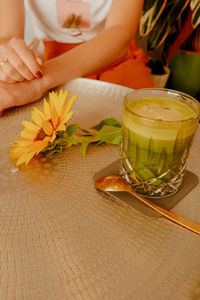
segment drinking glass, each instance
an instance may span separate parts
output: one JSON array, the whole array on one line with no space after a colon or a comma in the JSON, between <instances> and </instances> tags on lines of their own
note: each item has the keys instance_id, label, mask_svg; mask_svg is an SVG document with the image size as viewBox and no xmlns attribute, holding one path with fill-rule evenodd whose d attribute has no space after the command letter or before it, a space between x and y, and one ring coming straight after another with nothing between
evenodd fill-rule
<instances>
[{"instance_id":1,"label":"drinking glass","mask_svg":"<svg viewBox=\"0 0 200 300\"><path fill-rule=\"evenodd\" d=\"M120 169L120 173L132 186L137 192L148 197L163 197L171 195L175 193L180 189L185 171L187 159L194 135L198 125L200 114L200 103L192 97L181 92L167 89L151 88L153 89L142 89L134 91L125 96L123 107L122 120L121 164Z\"/></svg>"}]
</instances>

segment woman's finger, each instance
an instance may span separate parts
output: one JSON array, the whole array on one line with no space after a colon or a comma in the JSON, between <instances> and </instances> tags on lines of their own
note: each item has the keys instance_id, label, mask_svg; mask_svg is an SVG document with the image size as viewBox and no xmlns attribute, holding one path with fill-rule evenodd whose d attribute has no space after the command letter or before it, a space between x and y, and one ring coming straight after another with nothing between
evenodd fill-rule
<instances>
[{"instance_id":1,"label":"woman's finger","mask_svg":"<svg viewBox=\"0 0 200 300\"><path fill-rule=\"evenodd\" d=\"M11 47L6 44L2 45L0 45L0 56L1 60L3 60L7 59L7 60L20 75L25 79L30 80L34 78L35 77L27 67L25 64L17 54ZM2 67L4 67L6 63L4 63L3 62Z\"/></svg>"},{"instance_id":2,"label":"woman's finger","mask_svg":"<svg viewBox=\"0 0 200 300\"><path fill-rule=\"evenodd\" d=\"M14 38L12 39L11 39L9 43L13 48L16 53L21 59L21 61L23 61L28 70L35 76L39 78L43 77L42 76L42 72L41 67L36 58L32 50L31 51L22 39ZM12 61L13 66L16 67L13 63ZM24 73L24 69L23 67L23 71Z\"/></svg>"},{"instance_id":3,"label":"woman's finger","mask_svg":"<svg viewBox=\"0 0 200 300\"><path fill-rule=\"evenodd\" d=\"M0 70L0 81L1 81L9 83L13 83L17 81L15 80L14 80L6 74L3 72L1 68L3 67L1 65Z\"/></svg>"},{"instance_id":4,"label":"woman's finger","mask_svg":"<svg viewBox=\"0 0 200 300\"><path fill-rule=\"evenodd\" d=\"M13 67L19 75L21 75L24 79L31 80L35 77L29 69L28 69L23 60L21 60L21 59L13 49L8 49L6 55L7 53L7 58L9 62ZM3 70L6 66L6 64L3 64ZM7 75L9 75L8 73Z\"/></svg>"},{"instance_id":5,"label":"woman's finger","mask_svg":"<svg viewBox=\"0 0 200 300\"><path fill-rule=\"evenodd\" d=\"M10 78L11 80L12 78L12 82L15 81L23 81L24 79L24 77L11 65L9 61L5 62L0 66L0 70L1 74L3 71L4 75L4 79L3 81L11 82Z\"/></svg>"},{"instance_id":6,"label":"woman's finger","mask_svg":"<svg viewBox=\"0 0 200 300\"><path fill-rule=\"evenodd\" d=\"M0 60L3 61L2 67L2 71L4 72L6 76L1 76L5 82L11 82L10 78L16 81L21 81L24 79L31 80L35 77L42 78L41 67L42 62L39 56L36 57L33 51L29 49L23 40L18 38L13 38L6 44L0 44ZM9 64L4 62L9 60Z\"/></svg>"},{"instance_id":7,"label":"woman's finger","mask_svg":"<svg viewBox=\"0 0 200 300\"><path fill-rule=\"evenodd\" d=\"M42 52L40 52L36 49L34 48L30 48L34 54L37 61L40 66L42 66L44 61L43 59L43 55L40 53Z\"/></svg>"},{"instance_id":8,"label":"woman's finger","mask_svg":"<svg viewBox=\"0 0 200 300\"><path fill-rule=\"evenodd\" d=\"M44 65L43 64L43 60L42 57L37 55L36 58L37 61L40 66Z\"/></svg>"}]
</instances>

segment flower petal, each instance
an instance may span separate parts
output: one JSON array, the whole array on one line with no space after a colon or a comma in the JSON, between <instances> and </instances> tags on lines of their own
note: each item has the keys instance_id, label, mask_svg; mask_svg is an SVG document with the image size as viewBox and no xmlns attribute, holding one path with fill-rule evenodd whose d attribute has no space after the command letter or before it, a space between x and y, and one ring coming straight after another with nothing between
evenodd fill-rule
<instances>
[{"instance_id":1,"label":"flower petal","mask_svg":"<svg viewBox=\"0 0 200 300\"><path fill-rule=\"evenodd\" d=\"M58 124L58 119L59 121L58 116L58 114L55 108L56 107L53 107L52 114L52 121L54 129L56 129L56 128Z\"/></svg>"},{"instance_id":2,"label":"flower petal","mask_svg":"<svg viewBox=\"0 0 200 300\"><path fill-rule=\"evenodd\" d=\"M57 91L52 91L54 92L49 93L49 105L51 110L51 114L52 113L55 101L56 98L57 100L58 95Z\"/></svg>"},{"instance_id":3,"label":"flower petal","mask_svg":"<svg viewBox=\"0 0 200 300\"><path fill-rule=\"evenodd\" d=\"M48 137L48 139L41 141L37 141L38 143L36 146L37 148L35 153L38 154L39 153L44 149L45 149L49 142L50 137Z\"/></svg>"},{"instance_id":4,"label":"flower petal","mask_svg":"<svg viewBox=\"0 0 200 300\"><path fill-rule=\"evenodd\" d=\"M29 149L28 147L27 152L22 154L17 161L16 166L17 166L23 163L28 164L28 163L33 157L35 155L42 151L47 145L49 143L46 141L36 141L29 145Z\"/></svg>"},{"instance_id":5,"label":"flower petal","mask_svg":"<svg viewBox=\"0 0 200 300\"><path fill-rule=\"evenodd\" d=\"M20 139L22 140L18 140L14 141L12 145L11 144L11 148L14 147L18 146L23 147L25 147L29 145L32 140L27 140L29 139L24 140L26 139Z\"/></svg>"},{"instance_id":6,"label":"flower petal","mask_svg":"<svg viewBox=\"0 0 200 300\"><path fill-rule=\"evenodd\" d=\"M36 111L32 111L31 114L31 116L36 125L38 125L40 128L42 125L43 120L44 122L44 118L42 118L40 114L39 115Z\"/></svg>"},{"instance_id":7,"label":"flower petal","mask_svg":"<svg viewBox=\"0 0 200 300\"><path fill-rule=\"evenodd\" d=\"M53 128L50 122L48 121L43 121L42 126L42 127L44 131L47 135L51 136L53 132Z\"/></svg>"},{"instance_id":8,"label":"flower petal","mask_svg":"<svg viewBox=\"0 0 200 300\"><path fill-rule=\"evenodd\" d=\"M57 131L65 131L66 129L66 125L65 124L61 124L61 122L59 126L58 124Z\"/></svg>"},{"instance_id":9,"label":"flower petal","mask_svg":"<svg viewBox=\"0 0 200 300\"><path fill-rule=\"evenodd\" d=\"M28 121L22 121L22 124L26 129L36 131L34 130L38 130L41 128L39 127L33 123Z\"/></svg>"},{"instance_id":10,"label":"flower petal","mask_svg":"<svg viewBox=\"0 0 200 300\"><path fill-rule=\"evenodd\" d=\"M47 120L51 119L51 110L49 104L44 97L44 113L45 117Z\"/></svg>"},{"instance_id":11,"label":"flower petal","mask_svg":"<svg viewBox=\"0 0 200 300\"><path fill-rule=\"evenodd\" d=\"M17 166L24 163L27 164L32 158L32 157L40 152L48 145L48 141L41 140L39 141L31 141L30 139L28 143L27 141L25 148L23 143L19 143L13 144L11 149L10 152L10 158L14 161L16 161L16 166ZM51 138L50 136L49 139Z\"/></svg>"},{"instance_id":12,"label":"flower petal","mask_svg":"<svg viewBox=\"0 0 200 300\"><path fill-rule=\"evenodd\" d=\"M25 130L21 131L21 134L20 132L21 137L27 139L34 140L38 133L38 130L34 131L36 132L30 130L24 129Z\"/></svg>"},{"instance_id":13,"label":"flower petal","mask_svg":"<svg viewBox=\"0 0 200 300\"><path fill-rule=\"evenodd\" d=\"M66 123L69 119L70 121L71 116L72 118L73 112L73 111L68 112L67 110L65 113L62 121L64 122L62 123Z\"/></svg>"},{"instance_id":14,"label":"flower petal","mask_svg":"<svg viewBox=\"0 0 200 300\"><path fill-rule=\"evenodd\" d=\"M49 141L49 142L53 142L54 141L56 137L56 133L54 132L50 140Z\"/></svg>"},{"instance_id":15,"label":"flower petal","mask_svg":"<svg viewBox=\"0 0 200 300\"><path fill-rule=\"evenodd\" d=\"M62 89L59 94L59 98L56 104L56 109L58 113L58 115L62 116L61 115L62 113L65 106L66 106L68 97L69 91L67 90L63 93Z\"/></svg>"},{"instance_id":16,"label":"flower petal","mask_svg":"<svg viewBox=\"0 0 200 300\"><path fill-rule=\"evenodd\" d=\"M76 100L78 99L78 95L76 94L75 93L72 97L67 103L65 107L65 111L69 111Z\"/></svg>"},{"instance_id":17,"label":"flower petal","mask_svg":"<svg viewBox=\"0 0 200 300\"><path fill-rule=\"evenodd\" d=\"M16 163L16 166L18 166L24 163L27 165L30 160L34 157L35 153L33 152L29 153L27 153L19 157Z\"/></svg>"}]
</instances>

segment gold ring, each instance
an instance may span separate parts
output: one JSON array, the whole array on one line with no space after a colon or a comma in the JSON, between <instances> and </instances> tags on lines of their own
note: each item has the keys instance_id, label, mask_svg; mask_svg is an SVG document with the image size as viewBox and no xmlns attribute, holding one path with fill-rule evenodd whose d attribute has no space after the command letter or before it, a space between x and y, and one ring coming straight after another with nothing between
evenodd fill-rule
<instances>
[{"instance_id":1,"label":"gold ring","mask_svg":"<svg viewBox=\"0 0 200 300\"><path fill-rule=\"evenodd\" d=\"M6 58L1 58L0 61L0 67L4 65L3 64L8 62L8 59Z\"/></svg>"}]
</instances>

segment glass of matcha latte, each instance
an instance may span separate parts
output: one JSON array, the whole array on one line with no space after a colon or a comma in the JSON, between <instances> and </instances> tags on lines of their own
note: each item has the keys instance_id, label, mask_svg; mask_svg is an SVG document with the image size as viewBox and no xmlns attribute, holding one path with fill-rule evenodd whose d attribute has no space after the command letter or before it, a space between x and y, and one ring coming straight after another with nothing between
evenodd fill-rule
<instances>
[{"instance_id":1,"label":"glass of matcha latte","mask_svg":"<svg viewBox=\"0 0 200 300\"><path fill-rule=\"evenodd\" d=\"M200 112L200 103L192 97L181 92L165 89L151 88L153 89L142 89L131 92L124 99L122 122L121 162L120 173L132 186L137 192L148 197L162 197L171 195L175 193L180 189L185 170L190 147L199 122Z\"/></svg>"}]
</instances>

